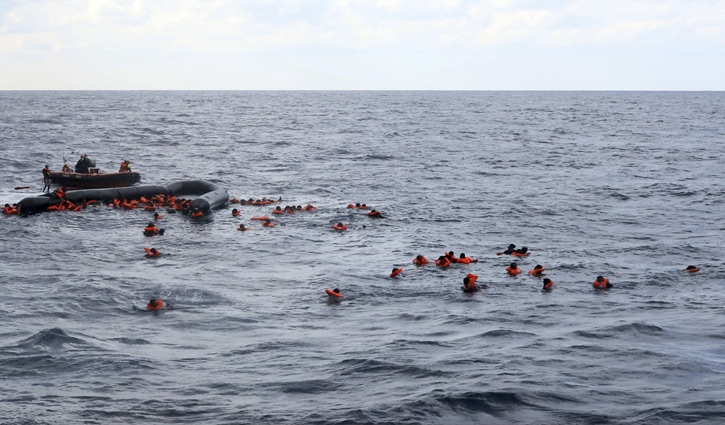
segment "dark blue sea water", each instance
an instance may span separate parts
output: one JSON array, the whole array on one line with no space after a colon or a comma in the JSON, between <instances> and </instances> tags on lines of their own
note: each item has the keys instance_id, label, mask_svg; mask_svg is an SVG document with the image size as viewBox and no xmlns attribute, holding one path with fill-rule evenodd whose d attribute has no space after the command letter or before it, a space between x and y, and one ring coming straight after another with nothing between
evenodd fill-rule
<instances>
[{"instance_id":1,"label":"dark blue sea water","mask_svg":"<svg viewBox=\"0 0 725 425\"><path fill-rule=\"evenodd\" d=\"M281 424L678 423L716 424L725 421L725 173L725 93L619 92L0 92L0 202L9 204L40 193L44 163L54 169L86 152L103 170L116 171L122 159L129 159L145 185L199 178L224 186L234 198L282 197L282 205L313 203L318 211L279 217L282 225L266 230L248 218L271 213L272 207L241 206L242 216L231 217L232 204L198 221L182 214L165 214L160 223L167 235L150 239L141 235L151 213L92 207L82 211L1 217L0 376L0 422L15 424L260 423ZM440 270L431 264L417 269L410 262L418 253L433 259L450 249L481 261ZM524 274L511 278L504 272L512 257L495 255L510 243L528 247L532 255L519 261ZM460 292L461 279L470 271L489 287L471 296ZM551 292L541 292L541 280L525 274L538 263L556 284ZM376 221L345 205L362 201L387 216ZM152 313L139 310L153 296L172 303L173 309ZM598 274L609 278L615 288L597 292L590 284ZM324 289L339 287L345 298L339 305L328 304ZM163 257L145 259L143 247L157 246ZM329 227L340 220L350 227L341 235ZM398 279L388 277L393 266L406 269ZM701 268L699 274L682 271L690 263ZM248 233L235 230L241 222L253 227Z\"/></svg>"}]
</instances>

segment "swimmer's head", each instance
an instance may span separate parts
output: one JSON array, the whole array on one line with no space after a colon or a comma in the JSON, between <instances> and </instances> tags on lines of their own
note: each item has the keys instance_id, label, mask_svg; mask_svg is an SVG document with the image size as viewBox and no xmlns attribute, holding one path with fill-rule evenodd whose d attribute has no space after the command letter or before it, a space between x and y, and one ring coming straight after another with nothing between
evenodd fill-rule
<instances>
[{"instance_id":1,"label":"swimmer's head","mask_svg":"<svg viewBox=\"0 0 725 425\"><path fill-rule=\"evenodd\" d=\"M542 268L544 267L539 264L538 264L534 267L535 271L537 269L544 269Z\"/></svg>"},{"instance_id":2,"label":"swimmer's head","mask_svg":"<svg viewBox=\"0 0 725 425\"><path fill-rule=\"evenodd\" d=\"M602 282L604 281L604 277L600 275L601 276L597 276L597 282Z\"/></svg>"},{"instance_id":3,"label":"swimmer's head","mask_svg":"<svg viewBox=\"0 0 725 425\"><path fill-rule=\"evenodd\" d=\"M517 267L517 263L513 262L515 263L511 263L510 266L511 269L516 269Z\"/></svg>"}]
</instances>

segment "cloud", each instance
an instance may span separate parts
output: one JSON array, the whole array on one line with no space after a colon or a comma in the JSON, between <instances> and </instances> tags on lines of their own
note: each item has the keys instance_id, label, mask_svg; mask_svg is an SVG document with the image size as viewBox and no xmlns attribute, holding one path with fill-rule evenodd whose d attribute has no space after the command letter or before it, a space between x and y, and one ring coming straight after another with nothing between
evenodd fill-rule
<instances>
[{"instance_id":1,"label":"cloud","mask_svg":"<svg viewBox=\"0 0 725 425\"><path fill-rule=\"evenodd\" d=\"M580 0L558 1L524 0L244 0L38 0L29 2L12 0L0 2L0 87L12 87L25 68L36 67L82 71L84 66L102 71L101 65L168 74L176 66L196 71L206 62L242 71L252 64L263 67L295 62L297 70L315 70L320 63L344 68L346 73L353 72L343 63L354 63L373 71L380 68L380 57L400 67L401 78L413 72L412 65L431 67L443 62L456 63L471 70L496 67L507 73L504 65L492 59L505 57L511 51L543 61L563 50L613 55L619 49L645 56L668 55L672 57L692 51L709 51L711 57L725 55L725 1L645 0ZM457 72L453 68L440 66L441 72ZM473 79L462 71L460 80ZM145 80L164 81L156 75ZM335 73L335 68L324 71L328 76ZM441 77L434 75L429 80L441 81ZM570 56L568 60L585 60ZM388 75L397 70L387 68Z\"/></svg>"}]
</instances>

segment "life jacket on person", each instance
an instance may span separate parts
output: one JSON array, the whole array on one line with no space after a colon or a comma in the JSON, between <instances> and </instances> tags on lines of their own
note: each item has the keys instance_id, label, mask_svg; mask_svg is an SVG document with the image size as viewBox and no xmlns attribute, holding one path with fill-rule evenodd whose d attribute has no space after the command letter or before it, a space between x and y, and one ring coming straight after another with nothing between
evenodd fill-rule
<instances>
[{"instance_id":1,"label":"life jacket on person","mask_svg":"<svg viewBox=\"0 0 725 425\"><path fill-rule=\"evenodd\" d=\"M351 209L351 208L355 208L357 207L353 204L348 204L346 208Z\"/></svg>"},{"instance_id":2,"label":"life jacket on person","mask_svg":"<svg viewBox=\"0 0 725 425\"><path fill-rule=\"evenodd\" d=\"M50 178L50 169L48 167L44 167L42 170L44 178Z\"/></svg>"},{"instance_id":3,"label":"life jacket on person","mask_svg":"<svg viewBox=\"0 0 725 425\"><path fill-rule=\"evenodd\" d=\"M461 289L465 292L473 292L481 290L479 289L481 288L476 285L476 282L478 278L479 277L470 273L464 278L464 285Z\"/></svg>"},{"instance_id":4,"label":"life jacket on person","mask_svg":"<svg viewBox=\"0 0 725 425\"><path fill-rule=\"evenodd\" d=\"M157 230L156 226L149 226L147 225L144 229L143 233L144 233L145 236L153 236L158 234L158 230Z\"/></svg>"},{"instance_id":5,"label":"life jacket on person","mask_svg":"<svg viewBox=\"0 0 725 425\"><path fill-rule=\"evenodd\" d=\"M250 230L249 228L244 226L245 225L241 225L236 229L240 231L245 231Z\"/></svg>"},{"instance_id":6,"label":"life jacket on person","mask_svg":"<svg viewBox=\"0 0 725 425\"><path fill-rule=\"evenodd\" d=\"M54 192L54 193L59 199L64 197L65 193L66 193L64 189L65 188L59 187Z\"/></svg>"},{"instance_id":7,"label":"life jacket on person","mask_svg":"<svg viewBox=\"0 0 725 425\"><path fill-rule=\"evenodd\" d=\"M147 211L156 211L156 207L152 204L149 203L144 206L144 209Z\"/></svg>"},{"instance_id":8,"label":"life jacket on person","mask_svg":"<svg viewBox=\"0 0 725 425\"><path fill-rule=\"evenodd\" d=\"M61 210L61 209L60 205L51 205L47 207L46 210L51 211L56 211Z\"/></svg>"},{"instance_id":9,"label":"life jacket on person","mask_svg":"<svg viewBox=\"0 0 725 425\"><path fill-rule=\"evenodd\" d=\"M603 289L612 288L611 284L609 284L609 280L608 278L604 278L602 282L597 281L596 279L593 283L593 287L597 289Z\"/></svg>"},{"instance_id":10,"label":"life jacket on person","mask_svg":"<svg viewBox=\"0 0 725 425\"><path fill-rule=\"evenodd\" d=\"M282 210L281 207L276 207L276 209L271 212L274 214L283 214L285 211Z\"/></svg>"},{"instance_id":11,"label":"life jacket on person","mask_svg":"<svg viewBox=\"0 0 725 425\"><path fill-rule=\"evenodd\" d=\"M200 210L194 210L196 211L192 211L191 214L192 217L201 217L203 216L203 212Z\"/></svg>"},{"instance_id":12,"label":"life jacket on person","mask_svg":"<svg viewBox=\"0 0 725 425\"><path fill-rule=\"evenodd\" d=\"M435 262L436 266L443 267L451 266L450 265L451 263L448 257L443 256L443 258L437 259Z\"/></svg>"},{"instance_id":13,"label":"life jacket on person","mask_svg":"<svg viewBox=\"0 0 725 425\"><path fill-rule=\"evenodd\" d=\"M78 205L72 208L72 211L76 212L80 211L83 207L82 203L81 205Z\"/></svg>"},{"instance_id":14,"label":"life jacket on person","mask_svg":"<svg viewBox=\"0 0 725 425\"><path fill-rule=\"evenodd\" d=\"M68 164L64 164L62 168L62 173L70 173L70 168Z\"/></svg>"},{"instance_id":15,"label":"life jacket on person","mask_svg":"<svg viewBox=\"0 0 725 425\"><path fill-rule=\"evenodd\" d=\"M262 224L263 227L274 227L275 225L276 224L270 221L263 221Z\"/></svg>"},{"instance_id":16,"label":"life jacket on person","mask_svg":"<svg viewBox=\"0 0 725 425\"><path fill-rule=\"evenodd\" d=\"M530 255L530 253L522 253L514 252L510 254L519 257L526 257Z\"/></svg>"},{"instance_id":17,"label":"life jacket on person","mask_svg":"<svg viewBox=\"0 0 725 425\"><path fill-rule=\"evenodd\" d=\"M157 220L163 217L161 214L155 213L153 217Z\"/></svg>"},{"instance_id":18,"label":"life jacket on person","mask_svg":"<svg viewBox=\"0 0 725 425\"><path fill-rule=\"evenodd\" d=\"M394 277L400 274L403 270L402 268L393 268L392 273L391 271L390 277Z\"/></svg>"},{"instance_id":19,"label":"life jacket on person","mask_svg":"<svg viewBox=\"0 0 725 425\"><path fill-rule=\"evenodd\" d=\"M444 253L444 255L450 262L451 263L457 263L458 261L458 260L452 252L446 252L448 253Z\"/></svg>"},{"instance_id":20,"label":"life jacket on person","mask_svg":"<svg viewBox=\"0 0 725 425\"><path fill-rule=\"evenodd\" d=\"M542 272L546 270L546 268L536 268L527 272L527 273L535 276L539 276Z\"/></svg>"},{"instance_id":21,"label":"life jacket on person","mask_svg":"<svg viewBox=\"0 0 725 425\"><path fill-rule=\"evenodd\" d=\"M163 306L164 304L162 300L153 300L155 301L155 305L152 305L152 303L150 301L147 305L147 309L150 310L157 310L163 308Z\"/></svg>"},{"instance_id":22,"label":"life jacket on person","mask_svg":"<svg viewBox=\"0 0 725 425\"><path fill-rule=\"evenodd\" d=\"M301 210L308 211L313 211L317 209L317 208L311 205L312 204L308 204Z\"/></svg>"},{"instance_id":23,"label":"life jacket on person","mask_svg":"<svg viewBox=\"0 0 725 425\"><path fill-rule=\"evenodd\" d=\"M554 282L548 279L545 279L544 281L543 288L544 290L548 290L549 289L553 286Z\"/></svg>"},{"instance_id":24,"label":"life jacket on person","mask_svg":"<svg viewBox=\"0 0 725 425\"><path fill-rule=\"evenodd\" d=\"M125 161L123 161L120 166L119 171L120 172L130 172L131 170L127 162Z\"/></svg>"},{"instance_id":25,"label":"life jacket on person","mask_svg":"<svg viewBox=\"0 0 725 425\"><path fill-rule=\"evenodd\" d=\"M333 290L327 289L325 291L327 295L331 298L340 298L344 297L340 294L338 289Z\"/></svg>"},{"instance_id":26,"label":"life jacket on person","mask_svg":"<svg viewBox=\"0 0 725 425\"><path fill-rule=\"evenodd\" d=\"M700 269L694 266L689 266L684 270L687 272L698 272Z\"/></svg>"},{"instance_id":27,"label":"life jacket on person","mask_svg":"<svg viewBox=\"0 0 725 425\"><path fill-rule=\"evenodd\" d=\"M517 268L514 269L509 266L509 267L506 268L506 270L509 274L510 275L516 275L520 273L521 273L521 269L517 267Z\"/></svg>"},{"instance_id":28,"label":"life jacket on person","mask_svg":"<svg viewBox=\"0 0 725 425\"><path fill-rule=\"evenodd\" d=\"M3 212L6 214L13 214L17 213L17 209L8 205L7 205L3 208Z\"/></svg>"},{"instance_id":29,"label":"life jacket on person","mask_svg":"<svg viewBox=\"0 0 725 425\"><path fill-rule=\"evenodd\" d=\"M146 247L144 247L144 251L145 250L147 254L145 255L148 257L156 257L160 256L160 252L159 251L155 249L151 249Z\"/></svg>"},{"instance_id":30,"label":"life jacket on person","mask_svg":"<svg viewBox=\"0 0 725 425\"><path fill-rule=\"evenodd\" d=\"M456 262L458 263L469 264L471 263L471 259L467 257L462 257L464 258L458 258Z\"/></svg>"},{"instance_id":31,"label":"life jacket on person","mask_svg":"<svg viewBox=\"0 0 725 425\"><path fill-rule=\"evenodd\" d=\"M369 217L374 218L378 218L382 217L381 212L376 210L373 210L368 213L368 215Z\"/></svg>"},{"instance_id":32,"label":"life jacket on person","mask_svg":"<svg viewBox=\"0 0 725 425\"><path fill-rule=\"evenodd\" d=\"M234 216L235 217L240 215L241 211L234 209L232 212L232 216Z\"/></svg>"},{"instance_id":33,"label":"life jacket on person","mask_svg":"<svg viewBox=\"0 0 725 425\"><path fill-rule=\"evenodd\" d=\"M334 225L333 224L332 228L339 231L347 230L347 226L343 224L342 225L338 224Z\"/></svg>"},{"instance_id":34,"label":"life jacket on person","mask_svg":"<svg viewBox=\"0 0 725 425\"><path fill-rule=\"evenodd\" d=\"M134 205L134 204L125 200L124 200L121 205L124 210L129 210L138 208Z\"/></svg>"},{"instance_id":35,"label":"life jacket on person","mask_svg":"<svg viewBox=\"0 0 725 425\"><path fill-rule=\"evenodd\" d=\"M361 209L366 209L370 208L365 204L360 205L358 208Z\"/></svg>"},{"instance_id":36,"label":"life jacket on person","mask_svg":"<svg viewBox=\"0 0 725 425\"><path fill-rule=\"evenodd\" d=\"M417 257L413 259L413 264L420 266L429 263L427 259L423 256L421 255L419 260Z\"/></svg>"}]
</instances>

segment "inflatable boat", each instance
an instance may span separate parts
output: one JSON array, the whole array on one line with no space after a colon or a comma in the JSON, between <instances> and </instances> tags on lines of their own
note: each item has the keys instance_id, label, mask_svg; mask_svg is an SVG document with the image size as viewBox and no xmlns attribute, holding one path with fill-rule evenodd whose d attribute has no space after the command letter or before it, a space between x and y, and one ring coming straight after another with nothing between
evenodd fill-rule
<instances>
[{"instance_id":1,"label":"inflatable boat","mask_svg":"<svg viewBox=\"0 0 725 425\"><path fill-rule=\"evenodd\" d=\"M59 186L70 188L88 189L99 188L126 187L130 186L139 182L141 178L139 173L135 172L99 173L72 173L50 172L51 182Z\"/></svg>"},{"instance_id":2,"label":"inflatable boat","mask_svg":"<svg viewBox=\"0 0 725 425\"><path fill-rule=\"evenodd\" d=\"M64 199L77 204L83 202L94 201L111 202L116 199L128 201L152 197L159 194L175 196L185 196L194 197L189 206L190 211L200 211L205 214L211 210L225 205L229 199L228 191L214 184L205 181L193 180L173 182L167 186L155 185L147 185L119 188L93 189L78 190L67 192L61 200L55 193L47 193L42 195L26 198L18 202L18 214L33 214L45 211L52 205L57 205Z\"/></svg>"}]
</instances>

